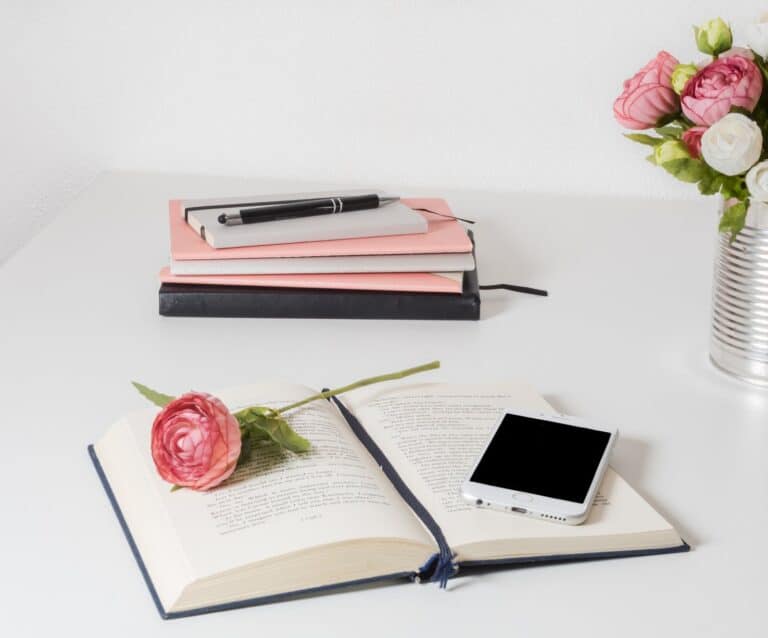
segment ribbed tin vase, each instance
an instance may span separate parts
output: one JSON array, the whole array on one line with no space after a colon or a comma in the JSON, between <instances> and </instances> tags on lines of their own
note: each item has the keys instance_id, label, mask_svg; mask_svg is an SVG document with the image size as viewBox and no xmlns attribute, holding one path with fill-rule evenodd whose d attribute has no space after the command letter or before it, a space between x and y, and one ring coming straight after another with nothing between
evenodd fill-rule
<instances>
[{"instance_id":1,"label":"ribbed tin vase","mask_svg":"<svg viewBox=\"0 0 768 638\"><path fill-rule=\"evenodd\" d=\"M710 350L710 358L716 366L727 373L746 381L762 385L768 385L768 218L762 206L753 206L748 213L745 227L731 244L729 234L719 233L714 273L712 323Z\"/></svg>"}]
</instances>

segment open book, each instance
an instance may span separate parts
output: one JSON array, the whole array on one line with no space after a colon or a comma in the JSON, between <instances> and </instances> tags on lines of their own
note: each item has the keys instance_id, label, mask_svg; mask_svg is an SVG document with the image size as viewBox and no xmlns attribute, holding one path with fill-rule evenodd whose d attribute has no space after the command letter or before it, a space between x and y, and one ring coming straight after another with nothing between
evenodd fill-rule
<instances>
[{"instance_id":1,"label":"open book","mask_svg":"<svg viewBox=\"0 0 768 638\"><path fill-rule=\"evenodd\" d=\"M582 559L688 550L676 531L616 473L609 468L589 519L580 526L565 526L472 507L462 500L459 489L503 409L552 410L531 388L518 383L487 386L428 384L368 388L345 395L342 401L316 401L288 414L292 427L314 444L310 452L299 456L270 447L262 448L223 485L209 492L175 491L157 475L150 455L149 434L156 409L143 410L117 422L89 451L162 617L169 618L272 601L294 595L386 579L445 580L462 567L532 561ZM255 404L279 407L316 392L300 385L249 385L217 393L232 411Z\"/></svg>"}]
</instances>

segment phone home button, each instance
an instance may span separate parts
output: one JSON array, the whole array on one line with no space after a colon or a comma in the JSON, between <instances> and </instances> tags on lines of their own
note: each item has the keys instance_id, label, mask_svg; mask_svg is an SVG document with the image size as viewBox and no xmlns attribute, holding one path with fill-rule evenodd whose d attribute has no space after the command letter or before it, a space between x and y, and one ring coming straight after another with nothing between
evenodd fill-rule
<instances>
[{"instance_id":1,"label":"phone home button","mask_svg":"<svg viewBox=\"0 0 768 638\"><path fill-rule=\"evenodd\" d=\"M532 496L525 494L514 493L511 496L514 500L522 502L531 502L532 500Z\"/></svg>"}]
</instances>

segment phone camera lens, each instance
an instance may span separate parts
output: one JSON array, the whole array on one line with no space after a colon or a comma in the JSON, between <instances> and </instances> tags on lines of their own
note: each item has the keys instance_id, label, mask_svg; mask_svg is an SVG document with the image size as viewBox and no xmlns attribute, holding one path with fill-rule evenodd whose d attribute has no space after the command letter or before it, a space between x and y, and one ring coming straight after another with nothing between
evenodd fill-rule
<instances>
[{"instance_id":1,"label":"phone camera lens","mask_svg":"<svg viewBox=\"0 0 768 638\"><path fill-rule=\"evenodd\" d=\"M483 504L483 500L481 499L477 499L476 501L476 505L481 505Z\"/></svg>"}]
</instances>

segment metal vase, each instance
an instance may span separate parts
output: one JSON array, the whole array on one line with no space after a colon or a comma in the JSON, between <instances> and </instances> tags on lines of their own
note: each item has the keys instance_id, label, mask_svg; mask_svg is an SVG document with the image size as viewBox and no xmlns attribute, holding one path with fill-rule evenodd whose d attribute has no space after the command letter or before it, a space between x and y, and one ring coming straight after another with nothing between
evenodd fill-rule
<instances>
[{"instance_id":1,"label":"metal vase","mask_svg":"<svg viewBox=\"0 0 768 638\"><path fill-rule=\"evenodd\" d=\"M719 233L714 272L710 356L713 363L726 373L755 384L768 385L768 215L762 206L752 206L748 212L745 227L731 244L729 234Z\"/></svg>"}]
</instances>

